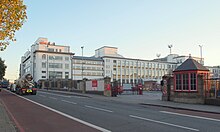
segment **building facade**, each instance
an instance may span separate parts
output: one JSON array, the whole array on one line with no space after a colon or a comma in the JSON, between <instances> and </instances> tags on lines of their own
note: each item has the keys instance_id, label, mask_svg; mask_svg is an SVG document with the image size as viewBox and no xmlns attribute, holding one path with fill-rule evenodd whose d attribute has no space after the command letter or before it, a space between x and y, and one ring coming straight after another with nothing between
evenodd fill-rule
<instances>
[{"instance_id":1,"label":"building facade","mask_svg":"<svg viewBox=\"0 0 220 132\"><path fill-rule=\"evenodd\" d=\"M156 60L145 60L129 58L126 58L121 55L117 53L117 49L116 47L112 47L104 46L104 47L97 49L95 53L95 57L100 57L102 58L104 63L103 67L104 71L104 77L109 76L107 77L111 77L111 81L118 80L121 84L128 83L134 84L141 83L144 81L150 81L155 80L159 82L164 74L168 74L176 68L176 63L164 62Z\"/></svg>"},{"instance_id":2,"label":"building facade","mask_svg":"<svg viewBox=\"0 0 220 132\"><path fill-rule=\"evenodd\" d=\"M208 70L209 68L211 78L220 78L220 66L207 66Z\"/></svg>"},{"instance_id":3,"label":"building facade","mask_svg":"<svg viewBox=\"0 0 220 132\"><path fill-rule=\"evenodd\" d=\"M64 46L54 44L56 43L51 43L46 39L48 38L40 38L31 46L31 50L26 52L21 58L20 71L20 77L30 73L33 77L34 82L35 81L49 79L72 79L72 64L72 59L71 59L74 54L70 52L70 47L68 46Z\"/></svg>"},{"instance_id":4,"label":"building facade","mask_svg":"<svg viewBox=\"0 0 220 132\"><path fill-rule=\"evenodd\" d=\"M72 68L73 75L72 73L73 77L73 80L82 80L83 78L92 79L99 79L104 77L103 74L104 69L103 68L103 60L101 58L91 57L74 56L73 56L72 60L73 70Z\"/></svg>"},{"instance_id":5,"label":"building facade","mask_svg":"<svg viewBox=\"0 0 220 132\"><path fill-rule=\"evenodd\" d=\"M145 81L156 81L159 83L163 76L167 74L172 74L173 71L189 57L187 56L179 56L176 54L170 54L164 58L159 58L152 60L148 60L129 58L124 57L118 53L118 48L114 47L104 46L100 48L95 50L95 55L91 57L79 56L74 56L74 53L71 52L69 46L56 45L55 43L50 43L47 38L40 38L31 46L31 50L26 52L21 58L20 71L20 76L25 76L23 75L29 74L33 75L34 81L45 80L57 79L61 79L82 80L83 78L92 79L98 79L106 77L111 77L111 81L117 80L121 84L129 83L134 84L142 83ZM213 69L213 74L219 77L220 73L219 67L208 67ZM192 57L195 61L204 63L204 59L197 57Z\"/></svg>"}]
</instances>

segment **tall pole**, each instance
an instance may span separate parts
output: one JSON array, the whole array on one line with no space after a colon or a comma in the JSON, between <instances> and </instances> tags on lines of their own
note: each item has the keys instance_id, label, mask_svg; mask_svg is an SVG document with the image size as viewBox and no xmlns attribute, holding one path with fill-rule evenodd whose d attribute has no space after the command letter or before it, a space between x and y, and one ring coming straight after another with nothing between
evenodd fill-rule
<instances>
[{"instance_id":1,"label":"tall pole","mask_svg":"<svg viewBox=\"0 0 220 132\"><path fill-rule=\"evenodd\" d=\"M200 49L200 63L203 64L202 61L202 45L199 45Z\"/></svg>"},{"instance_id":2,"label":"tall pole","mask_svg":"<svg viewBox=\"0 0 220 132\"><path fill-rule=\"evenodd\" d=\"M83 79L83 50L84 46L81 47L82 51L82 81Z\"/></svg>"},{"instance_id":3,"label":"tall pole","mask_svg":"<svg viewBox=\"0 0 220 132\"><path fill-rule=\"evenodd\" d=\"M139 74L138 70L140 70L138 68L139 64L138 66L139 61L137 59L137 78L136 83L138 86L138 75L139 77L138 73Z\"/></svg>"},{"instance_id":4,"label":"tall pole","mask_svg":"<svg viewBox=\"0 0 220 132\"><path fill-rule=\"evenodd\" d=\"M55 56L53 56L53 75L54 85L54 89L55 87L55 66L54 62L55 60Z\"/></svg>"},{"instance_id":5,"label":"tall pole","mask_svg":"<svg viewBox=\"0 0 220 132\"><path fill-rule=\"evenodd\" d=\"M170 55L171 53L171 47L172 49L173 45L168 45L168 47L170 50Z\"/></svg>"},{"instance_id":6,"label":"tall pole","mask_svg":"<svg viewBox=\"0 0 220 132\"><path fill-rule=\"evenodd\" d=\"M158 56L158 62L156 70L157 68L157 75L158 75L157 79L159 79L159 57L162 55L160 54L156 54L157 58Z\"/></svg>"}]
</instances>

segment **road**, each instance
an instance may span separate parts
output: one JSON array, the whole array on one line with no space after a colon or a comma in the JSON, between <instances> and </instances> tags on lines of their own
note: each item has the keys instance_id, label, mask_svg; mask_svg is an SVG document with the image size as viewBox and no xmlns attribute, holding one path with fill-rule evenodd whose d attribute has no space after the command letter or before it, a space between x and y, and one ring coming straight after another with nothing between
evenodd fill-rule
<instances>
[{"instance_id":1,"label":"road","mask_svg":"<svg viewBox=\"0 0 220 132\"><path fill-rule=\"evenodd\" d=\"M76 128L80 126L81 131L102 131L125 132L147 132L145 131L156 132L160 131L167 132L183 132L190 131L213 132L219 132L220 128L220 115L208 113L197 112L182 110L177 110L166 108L148 106L144 106L137 104L132 104L119 102L111 100L106 97L101 98L91 97L78 96L63 94L58 94L40 91L39 90L37 96L30 95L24 96L21 98L15 95L9 94L15 98L19 98L22 103L28 102L31 107L25 106L27 111L33 111L39 116L23 115L16 118L17 123L20 127L26 131L38 131L39 127L42 127L41 131L48 131L52 129L54 132L63 129L66 131L80 131ZM25 120L36 125L29 126L25 125ZM10 108L12 114L17 112L15 110L11 110L13 107ZM16 106L17 109L22 109L22 106ZM41 121L41 125L37 124ZM57 126L60 122L61 126ZM20 117L22 120L19 120ZM77 122L80 121L81 123Z\"/></svg>"}]
</instances>

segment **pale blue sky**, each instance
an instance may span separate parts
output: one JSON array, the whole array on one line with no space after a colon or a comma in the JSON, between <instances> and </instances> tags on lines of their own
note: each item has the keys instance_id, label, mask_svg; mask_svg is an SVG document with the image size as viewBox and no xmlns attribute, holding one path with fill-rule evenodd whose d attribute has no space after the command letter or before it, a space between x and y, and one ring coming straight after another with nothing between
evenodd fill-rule
<instances>
[{"instance_id":1,"label":"pale blue sky","mask_svg":"<svg viewBox=\"0 0 220 132\"><path fill-rule=\"evenodd\" d=\"M72 52L76 53L76 55L81 55L81 46L84 45L84 56L90 56L94 55L96 49L105 46L111 46L118 47L118 53L126 57L144 59L148 60L156 58L156 54L160 53L162 58L169 54L168 44L173 44L172 52L181 55L190 55L200 57L200 50L198 45L203 45L203 56L205 59L205 65L220 65L218 54L220 47L220 0L61 0L25 0L25 4L27 5L27 11L28 19L20 31L16 33L17 42L15 44L11 44L4 52L0 52L0 56L5 60L8 67L6 73L6 78L13 79L18 76L18 71L21 57L30 47L38 37L47 37L50 41L60 45L67 45L71 47Z\"/></svg>"}]
</instances>

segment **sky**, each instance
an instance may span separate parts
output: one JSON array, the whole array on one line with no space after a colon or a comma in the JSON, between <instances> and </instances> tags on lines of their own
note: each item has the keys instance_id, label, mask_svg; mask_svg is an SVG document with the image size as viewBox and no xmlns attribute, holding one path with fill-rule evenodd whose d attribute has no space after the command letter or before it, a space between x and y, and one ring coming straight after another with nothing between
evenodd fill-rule
<instances>
[{"instance_id":1,"label":"sky","mask_svg":"<svg viewBox=\"0 0 220 132\"><path fill-rule=\"evenodd\" d=\"M15 33L17 41L8 46L6 50L0 53L0 57L4 60L7 67L5 78L12 80L17 78L19 73L19 66L21 58L24 54L39 37L44 37L48 38L50 42L54 42L59 45L66 45L71 47L71 52L78 56L81 56L81 46L84 46L84 56L91 56L95 54L95 50L103 46L112 46L118 48L118 53L124 56L124 57L149 60L157 58L156 54L161 54L161 57L166 57L169 53L168 45L172 44L172 54L189 55L200 57L200 49L199 45L202 45L202 57L204 57L206 66L213 66L220 65L220 57L217 56L220 48L220 0L61 0L24 0L24 4L27 5L27 14L28 18L21 29Z\"/></svg>"}]
</instances>

